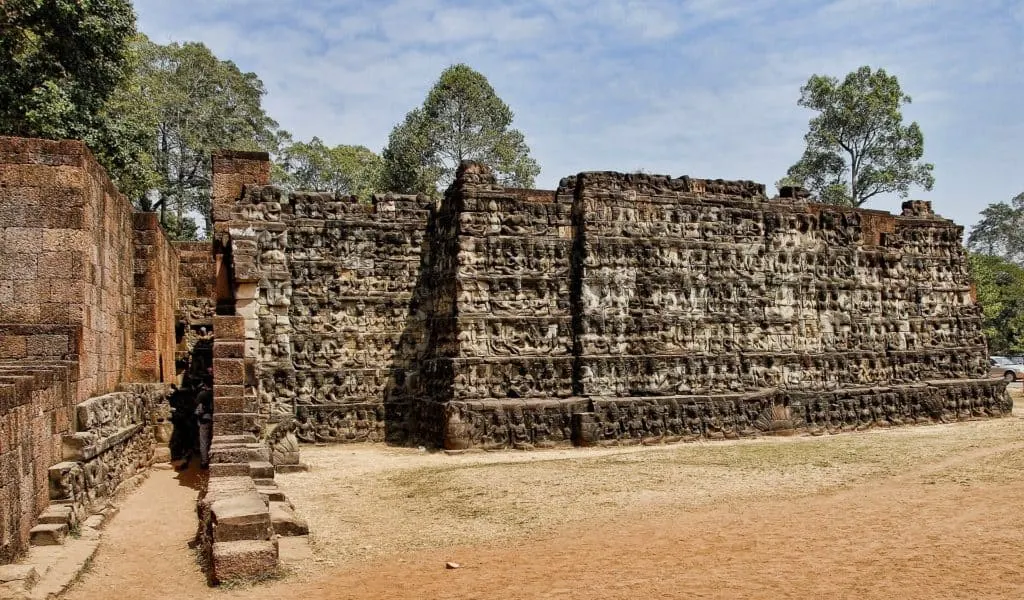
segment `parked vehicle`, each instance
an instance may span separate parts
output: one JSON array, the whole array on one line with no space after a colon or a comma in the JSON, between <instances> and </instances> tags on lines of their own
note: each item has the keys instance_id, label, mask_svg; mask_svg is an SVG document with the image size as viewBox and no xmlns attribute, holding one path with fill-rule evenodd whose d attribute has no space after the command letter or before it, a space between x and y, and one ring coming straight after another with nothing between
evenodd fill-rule
<instances>
[{"instance_id":1,"label":"parked vehicle","mask_svg":"<svg viewBox=\"0 0 1024 600\"><path fill-rule=\"evenodd\" d=\"M1024 364L1018 364L1006 357L1000 356L992 356L990 359L990 377L1000 377L1009 382L1014 382L1024 378Z\"/></svg>"}]
</instances>

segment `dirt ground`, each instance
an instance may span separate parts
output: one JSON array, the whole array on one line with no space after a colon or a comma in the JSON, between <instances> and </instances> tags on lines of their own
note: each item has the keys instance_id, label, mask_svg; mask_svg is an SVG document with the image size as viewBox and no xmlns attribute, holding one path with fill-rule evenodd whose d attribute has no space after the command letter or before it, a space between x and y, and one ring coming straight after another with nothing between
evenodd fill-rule
<instances>
[{"instance_id":1,"label":"dirt ground","mask_svg":"<svg viewBox=\"0 0 1024 600\"><path fill-rule=\"evenodd\" d=\"M947 425L903 428L837 436L780 438L653 447L447 455L376 446L335 446L303 449L312 472L277 477L313 531L314 559L291 569L281 579L245 589L208 589L187 543L195 532L194 481L170 471L157 471L127 502L109 527L93 565L66 596L73 600L124 598L299 598L303 600L346 598L902 598L1023 598L1024 589L1024 410L1018 408L1012 418ZM461 563L461 569L445 570L445 561Z\"/></svg>"}]
</instances>

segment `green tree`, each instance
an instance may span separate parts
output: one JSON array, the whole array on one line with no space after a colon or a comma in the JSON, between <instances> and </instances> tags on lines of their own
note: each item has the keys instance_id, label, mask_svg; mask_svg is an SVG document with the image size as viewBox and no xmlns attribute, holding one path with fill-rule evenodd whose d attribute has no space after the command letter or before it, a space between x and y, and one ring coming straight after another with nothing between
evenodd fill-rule
<instances>
[{"instance_id":1,"label":"green tree","mask_svg":"<svg viewBox=\"0 0 1024 600\"><path fill-rule=\"evenodd\" d=\"M128 0L7 0L0 3L0 84L0 131L11 135L79 139L88 138L102 127L99 116L108 98L127 75L130 67L128 60L130 42L135 32L135 14Z\"/></svg>"},{"instance_id":2,"label":"green tree","mask_svg":"<svg viewBox=\"0 0 1024 600\"><path fill-rule=\"evenodd\" d=\"M5 0L0 6L0 134L57 139L80 139L87 144L121 190L132 196L148 185L145 132L140 123L122 117L123 107L111 99L121 87L127 86L136 64L131 42L136 33L134 12L128 0Z\"/></svg>"},{"instance_id":3,"label":"green tree","mask_svg":"<svg viewBox=\"0 0 1024 600\"><path fill-rule=\"evenodd\" d=\"M971 253L970 258L971 269L979 303L983 309L984 329L991 353L1015 355L1024 353L1024 268L997 256Z\"/></svg>"},{"instance_id":4,"label":"green tree","mask_svg":"<svg viewBox=\"0 0 1024 600\"><path fill-rule=\"evenodd\" d=\"M219 60L204 44L191 42L159 45L140 35L134 45L138 56L136 73L111 98L110 106L117 122L141 128L147 151L137 176L140 192L133 198L142 209L158 208L173 212L173 219L164 218L170 235L188 237L197 230L190 222L195 214L204 219L206 232L210 229L211 152L220 148L274 151L287 136L262 108L263 84L255 74L242 72L233 62Z\"/></svg>"},{"instance_id":5,"label":"green tree","mask_svg":"<svg viewBox=\"0 0 1024 600\"><path fill-rule=\"evenodd\" d=\"M1024 193L1020 193L1008 202L992 203L981 212L982 218L975 226L968 237L967 246L973 252L996 256L1020 264L1024 264Z\"/></svg>"},{"instance_id":6,"label":"green tree","mask_svg":"<svg viewBox=\"0 0 1024 600\"><path fill-rule=\"evenodd\" d=\"M788 170L787 175L818 196L822 202L860 206L876 195L890 192L906 198L911 187L916 185L930 191L934 183L933 165L921 161L924 149L923 133L917 123L903 125L902 105L911 103L911 98L903 93L896 77L888 74L882 68L875 71L866 65L847 75L842 82L830 76L813 75L801 89L799 105L817 111L818 115L811 119L805 139L807 146L801 159Z\"/></svg>"},{"instance_id":7,"label":"green tree","mask_svg":"<svg viewBox=\"0 0 1024 600\"><path fill-rule=\"evenodd\" d=\"M428 94L422 106L412 111L391 132L388 144L382 153L384 165L382 182L386 189L397 192L434 194L451 183L458 165L464 160L474 160L490 165L502 184L518 187L532 187L540 169L535 160L531 158L524 136L520 131L510 128L514 116L512 111L497 95L485 77L463 63L447 68Z\"/></svg>"},{"instance_id":8,"label":"green tree","mask_svg":"<svg viewBox=\"0 0 1024 600\"><path fill-rule=\"evenodd\" d=\"M379 156L364 146L348 145L327 146L317 136L308 142L294 142L283 147L275 162L277 167L275 177L279 182L296 189L355 195L364 200L380 188L382 161Z\"/></svg>"}]
</instances>

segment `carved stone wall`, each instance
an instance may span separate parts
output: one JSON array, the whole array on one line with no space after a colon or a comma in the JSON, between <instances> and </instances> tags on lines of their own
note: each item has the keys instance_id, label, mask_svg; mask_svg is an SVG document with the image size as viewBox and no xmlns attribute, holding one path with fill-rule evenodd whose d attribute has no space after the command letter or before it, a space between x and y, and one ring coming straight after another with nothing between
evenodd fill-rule
<instances>
[{"instance_id":1,"label":"carved stone wall","mask_svg":"<svg viewBox=\"0 0 1024 600\"><path fill-rule=\"evenodd\" d=\"M972 299L960 227L933 214L928 203L908 203L903 216L764 197L763 187L749 182L723 182L608 173L586 173L563 183L563 193L574 187L574 221L577 238L579 393L596 399L594 420L607 424L600 439L657 436L667 420L688 419L708 437L798 427L845 429L954 417L959 395L972 397L982 415L1003 413L1003 384L987 380L987 354L979 309Z\"/></svg>"},{"instance_id":2,"label":"carved stone wall","mask_svg":"<svg viewBox=\"0 0 1024 600\"><path fill-rule=\"evenodd\" d=\"M310 441L383 440L385 415L384 400L390 389L395 399L404 395L395 389L396 350L406 328L412 295L420 269L420 253L428 212L427 199L403 196L376 196L370 206L347 197L307 193L287 193L274 186L247 186L231 217L236 226L231 239L236 256L239 248L250 248L258 286L255 296L258 352L257 385L259 419L269 424L297 413L315 414L317 426L298 435Z\"/></svg>"},{"instance_id":3,"label":"carved stone wall","mask_svg":"<svg viewBox=\"0 0 1024 600\"><path fill-rule=\"evenodd\" d=\"M755 182L585 172L563 180L557 191L503 189L485 166L467 163L437 206L415 198L378 196L372 207L324 194L287 193L271 186L247 186L232 208L229 222L235 269L257 284L257 373L260 419L271 422L295 413L297 439L306 442L377 440L438 445L451 449L642 443L801 431L819 433L1002 415L1009 409L1004 383L987 379L987 352L961 243L963 228L932 214L929 203L909 202L900 216L810 203L799 189L770 200Z\"/></svg>"},{"instance_id":4,"label":"carved stone wall","mask_svg":"<svg viewBox=\"0 0 1024 600\"><path fill-rule=\"evenodd\" d=\"M177 299L175 318L179 328L180 338L176 359L184 359L201 336L203 327L208 334L212 332L215 303L214 285L215 281L215 265L212 244L208 242L176 242L172 243L179 256Z\"/></svg>"},{"instance_id":5,"label":"carved stone wall","mask_svg":"<svg viewBox=\"0 0 1024 600\"><path fill-rule=\"evenodd\" d=\"M84 519L92 508L104 500L113 497L122 485L145 472L153 460L155 444L153 415L158 412L168 389L161 385L134 385L127 391L119 391L90 399L75 406L76 431L63 437L63 461L48 468L49 503L70 506L76 519Z\"/></svg>"}]
</instances>

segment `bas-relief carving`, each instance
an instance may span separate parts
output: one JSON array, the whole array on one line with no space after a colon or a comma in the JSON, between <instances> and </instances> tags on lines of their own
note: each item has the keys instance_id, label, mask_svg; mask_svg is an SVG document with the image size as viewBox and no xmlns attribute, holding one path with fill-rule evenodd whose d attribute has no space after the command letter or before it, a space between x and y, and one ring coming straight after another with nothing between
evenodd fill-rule
<instances>
[{"instance_id":1,"label":"bas-relief carving","mask_svg":"<svg viewBox=\"0 0 1024 600\"><path fill-rule=\"evenodd\" d=\"M455 447L528 447L593 438L594 443L734 437L793 427L818 432L964 418L962 408L927 412L918 396L939 397L928 380L956 381L948 394L974 394L970 414L1002 415L1000 384L974 381L987 373L979 308L972 302L959 229L921 205L869 240L862 212L806 203L800 194L769 201L758 184L599 173L568 178L554 196L525 199L497 185L484 167L463 171L441 204L407 196L378 196L372 206L325 194L287 193L271 186L247 188L234 216L250 223L257 244L260 411L272 422L298 415L294 439L305 442L408 438ZM560 405L557 419L535 406L539 401ZM618 398L614 418L599 398ZM889 390L856 398L842 395L874 389ZM521 402L498 411L493 402ZM566 406L588 414L576 420Z\"/></svg>"}]
</instances>

